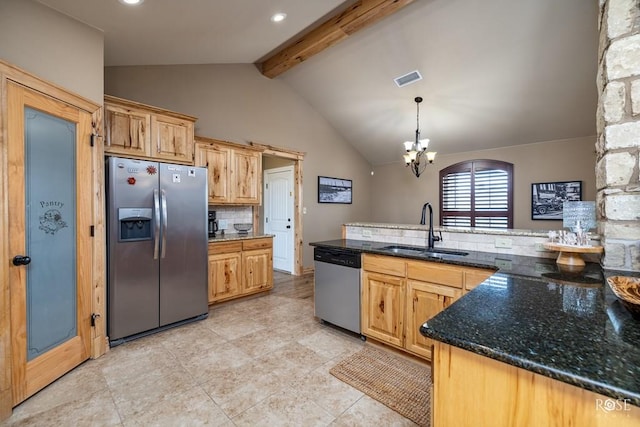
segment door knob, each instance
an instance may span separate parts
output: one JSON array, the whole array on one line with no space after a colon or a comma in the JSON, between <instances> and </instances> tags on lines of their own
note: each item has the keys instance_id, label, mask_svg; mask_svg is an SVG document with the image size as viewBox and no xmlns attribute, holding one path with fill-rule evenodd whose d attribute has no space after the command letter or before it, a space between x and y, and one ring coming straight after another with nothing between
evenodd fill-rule
<instances>
[{"instance_id":1,"label":"door knob","mask_svg":"<svg viewBox=\"0 0 640 427\"><path fill-rule=\"evenodd\" d=\"M26 256L18 255L14 257L12 261L15 266L23 265L27 265L30 264L31 260L32 259L28 256Z\"/></svg>"}]
</instances>

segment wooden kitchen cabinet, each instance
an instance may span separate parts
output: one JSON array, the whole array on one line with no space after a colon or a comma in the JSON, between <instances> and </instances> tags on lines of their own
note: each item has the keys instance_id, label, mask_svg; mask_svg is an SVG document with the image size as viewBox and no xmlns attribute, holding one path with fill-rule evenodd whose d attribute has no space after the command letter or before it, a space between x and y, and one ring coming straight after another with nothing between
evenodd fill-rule
<instances>
[{"instance_id":1,"label":"wooden kitchen cabinet","mask_svg":"<svg viewBox=\"0 0 640 427\"><path fill-rule=\"evenodd\" d=\"M192 165L194 161L193 157L194 141L194 127L196 118L167 110L111 96L105 94L105 122L106 134L104 146L105 153L126 157L162 161Z\"/></svg>"},{"instance_id":2,"label":"wooden kitchen cabinet","mask_svg":"<svg viewBox=\"0 0 640 427\"><path fill-rule=\"evenodd\" d=\"M203 166L208 168L208 198L209 204L219 204L228 203L231 199L229 186L230 184L229 176L230 162L230 148L226 147L196 144L195 153L195 158L196 166Z\"/></svg>"},{"instance_id":3,"label":"wooden kitchen cabinet","mask_svg":"<svg viewBox=\"0 0 640 427\"><path fill-rule=\"evenodd\" d=\"M491 270L473 268L466 268L464 271L464 293L467 293L479 285L485 280L489 278L495 271Z\"/></svg>"},{"instance_id":4,"label":"wooden kitchen cabinet","mask_svg":"<svg viewBox=\"0 0 640 427\"><path fill-rule=\"evenodd\" d=\"M234 298L241 294L242 288L241 262L242 244L240 241L223 242L217 243L209 243L208 268L208 286L209 304L219 301Z\"/></svg>"},{"instance_id":5,"label":"wooden kitchen cabinet","mask_svg":"<svg viewBox=\"0 0 640 427\"><path fill-rule=\"evenodd\" d=\"M434 341L425 337L419 332L421 325L426 321L442 311L462 296L462 290L454 287L447 286L424 282L409 280L407 283L407 318L406 339L405 348L413 353L417 354L426 358L431 359L431 347Z\"/></svg>"},{"instance_id":6,"label":"wooden kitchen cabinet","mask_svg":"<svg viewBox=\"0 0 640 427\"><path fill-rule=\"evenodd\" d=\"M231 195L232 203L253 204L261 204L261 155L259 152L234 149L231 152Z\"/></svg>"},{"instance_id":7,"label":"wooden kitchen cabinet","mask_svg":"<svg viewBox=\"0 0 640 427\"><path fill-rule=\"evenodd\" d=\"M262 238L215 242L209 243L209 255L208 259L209 271L208 275L209 279L208 289L209 299L209 304L229 300L251 294L268 290L273 288L273 256L272 237Z\"/></svg>"},{"instance_id":8,"label":"wooden kitchen cabinet","mask_svg":"<svg viewBox=\"0 0 640 427\"><path fill-rule=\"evenodd\" d=\"M624 410L615 407L610 411L602 408L602 402L625 403L555 379L545 376L444 343L436 341L432 363L433 392L432 397L432 427L475 427L480 425L529 427L548 426L613 427L628 427L640 425L640 408L627 403Z\"/></svg>"},{"instance_id":9,"label":"wooden kitchen cabinet","mask_svg":"<svg viewBox=\"0 0 640 427\"><path fill-rule=\"evenodd\" d=\"M125 156L129 156L145 158L151 156L151 138L150 134L151 126L151 118L149 113L140 111L135 111L129 108L105 101L105 120L106 136L104 144L105 153Z\"/></svg>"},{"instance_id":10,"label":"wooden kitchen cabinet","mask_svg":"<svg viewBox=\"0 0 640 427\"><path fill-rule=\"evenodd\" d=\"M250 147L203 137L196 137L195 152L195 160L196 166L208 167L209 191L209 204L259 205L261 201L262 169L262 157L261 152Z\"/></svg>"},{"instance_id":11,"label":"wooden kitchen cabinet","mask_svg":"<svg viewBox=\"0 0 640 427\"><path fill-rule=\"evenodd\" d=\"M272 287L272 249L258 249L260 250L243 251L242 255L243 275L243 293L251 293L260 291Z\"/></svg>"},{"instance_id":12,"label":"wooden kitchen cabinet","mask_svg":"<svg viewBox=\"0 0 640 427\"><path fill-rule=\"evenodd\" d=\"M404 343L405 282L404 278L384 274L365 272L363 273L362 292L362 319L361 326L363 335L369 336L398 347L403 347Z\"/></svg>"},{"instance_id":13,"label":"wooden kitchen cabinet","mask_svg":"<svg viewBox=\"0 0 640 427\"><path fill-rule=\"evenodd\" d=\"M426 359L431 359L431 347L433 341L421 335L419 329L422 324L446 308L471 289L493 274L493 270L465 267L442 263L371 254L363 254L362 266L361 324L363 335L404 350Z\"/></svg>"}]
</instances>

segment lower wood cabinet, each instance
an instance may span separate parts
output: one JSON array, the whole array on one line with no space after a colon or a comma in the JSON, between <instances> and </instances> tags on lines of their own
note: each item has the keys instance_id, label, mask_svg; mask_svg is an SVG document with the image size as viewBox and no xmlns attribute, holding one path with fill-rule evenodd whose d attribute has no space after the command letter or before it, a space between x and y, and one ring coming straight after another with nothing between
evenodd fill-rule
<instances>
[{"instance_id":1,"label":"lower wood cabinet","mask_svg":"<svg viewBox=\"0 0 640 427\"><path fill-rule=\"evenodd\" d=\"M462 290L457 288L425 282L420 282L412 280L408 280L407 285L407 317L406 340L405 348L415 354L431 359L431 347L433 343L431 339L424 337L419 331L420 326L427 320L433 317L446 308L462 296Z\"/></svg>"},{"instance_id":2,"label":"lower wood cabinet","mask_svg":"<svg viewBox=\"0 0 640 427\"><path fill-rule=\"evenodd\" d=\"M405 282L403 278L365 271L363 275L361 305L362 317L361 322L362 334L399 347L403 346L404 340Z\"/></svg>"},{"instance_id":3,"label":"lower wood cabinet","mask_svg":"<svg viewBox=\"0 0 640 427\"><path fill-rule=\"evenodd\" d=\"M419 329L422 324L446 308L467 292L493 274L494 270L465 267L447 264L370 254L363 254L363 265L361 305L361 325L363 335L407 351L422 358L431 359L431 348L433 341L420 335Z\"/></svg>"},{"instance_id":4,"label":"lower wood cabinet","mask_svg":"<svg viewBox=\"0 0 640 427\"><path fill-rule=\"evenodd\" d=\"M436 342L432 364L433 392L432 427L472 427L481 426L510 427L569 426L592 427L636 427L640 425L640 407L608 397L496 360L440 342Z\"/></svg>"},{"instance_id":5,"label":"lower wood cabinet","mask_svg":"<svg viewBox=\"0 0 640 427\"><path fill-rule=\"evenodd\" d=\"M208 296L210 304L272 289L273 283L272 237L261 238L209 243L209 275Z\"/></svg>"}]
</instances>

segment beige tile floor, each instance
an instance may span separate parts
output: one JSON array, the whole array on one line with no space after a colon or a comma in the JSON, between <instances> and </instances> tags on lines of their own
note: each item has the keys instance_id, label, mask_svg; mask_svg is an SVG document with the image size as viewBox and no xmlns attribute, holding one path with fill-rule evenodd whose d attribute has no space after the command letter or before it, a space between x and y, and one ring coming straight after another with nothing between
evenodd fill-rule
<instances>
[{"instance_id":1,"label":"beige tile floor","mask_svg":"<svg viewBox=\"0 0 640 427\"><path fill-rule=\"evenodd\" d=\"M334 426L415 426L412 422L329 374L329 369L345 357L366 345L357 337L318 322L313 316L312 276L295 277L276 273L274 289L270 294L212 307L207 319L127 343L114 348L98 360L89 360L14 409L13 415L2 425L15 426Z\"/></svg>"}]
</instances>

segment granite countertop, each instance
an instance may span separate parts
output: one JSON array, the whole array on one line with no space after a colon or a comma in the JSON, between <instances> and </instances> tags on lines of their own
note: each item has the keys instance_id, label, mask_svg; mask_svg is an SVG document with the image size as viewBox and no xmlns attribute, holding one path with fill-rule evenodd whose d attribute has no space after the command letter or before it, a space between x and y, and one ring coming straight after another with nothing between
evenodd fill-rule
<instances>
[{"instance_id":1,"label":"granite countertop","mask_svg":"<svg viewBox=\"0 0 640 427\"><path fill-rule=\"evenodd\" d=\"M603 271L598 264L589 263L579 275L566 274L558 270L554 260L529 257L473 252L466 256L433 259L428 257L396 254L382 248L393 244L356 240L334 240L310 244L319 247L337 248L474 267L497 268L498 272L443 311L423 324L420 332L425 336L616 399L628 399L629 403L640 406L640 321L633 318L617 299L606 283L606 277L616 275L630 275L629 272Z\"/></svg>"},{"instance_id":2,"label":"granite countertop","mask_svg":"<svg viewBox=\"0 0 640 427\"><path fill-rule=\"evenodd\" d=\"M252 239L272 237L274 236L271 234L256 233L250 232L246 234L232 233L217 233L215 237L209 237L207 242L212 243L226 241L239 240Z\"/></svg>"}]
</instances>

